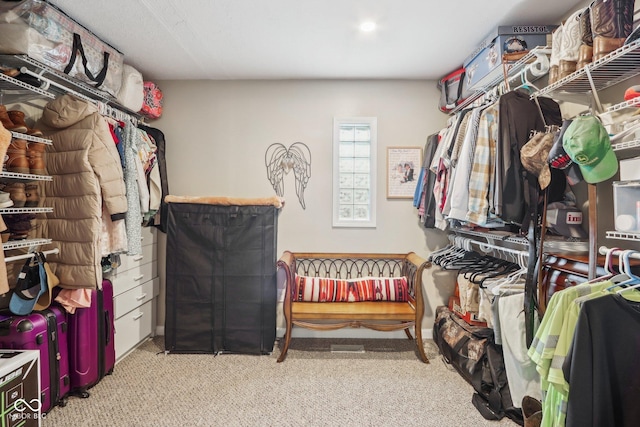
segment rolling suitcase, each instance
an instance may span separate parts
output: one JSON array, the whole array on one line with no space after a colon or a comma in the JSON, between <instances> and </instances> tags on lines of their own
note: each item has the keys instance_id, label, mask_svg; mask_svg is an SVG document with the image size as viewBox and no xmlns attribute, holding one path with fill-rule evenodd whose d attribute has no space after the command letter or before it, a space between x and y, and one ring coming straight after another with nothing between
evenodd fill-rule
<instances>
[{"instance_id":1,"label":"rolling suitcase","mask_svg":"<svg viewBox=\"0 0 640 427\"><path fill-rule=\"evenodd\" d=\"M75 313L68 316L69 328L69 357L71 388L71 393L83 397L89 397L88 389L95 385L106 375L112 373L115 363L114 326L113 284L105 278L102 285L102 290L91 290L91 306L87 308L76 308Z\"/></svg>"},{"instance_id":2,"label":"rolling suitcase","mask_svg":"<svg viewBox=\"0 0 640 427\"><path fill-rule=\"evenodd\" d=\"M49 309L32 313L25 316L7 316L0 320L0 349L40 350L41 406L41 413L47 413L56 405L65 406L70 389L70 385L68 357L68 337L66 311L56 306L51 306Z\"/></svg>"}]
</instances>

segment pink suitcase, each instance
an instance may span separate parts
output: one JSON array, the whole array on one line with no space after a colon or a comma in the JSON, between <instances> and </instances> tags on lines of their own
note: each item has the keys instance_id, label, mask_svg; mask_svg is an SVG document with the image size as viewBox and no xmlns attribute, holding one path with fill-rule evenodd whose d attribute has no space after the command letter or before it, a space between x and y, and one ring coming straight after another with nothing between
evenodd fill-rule
<instances>
[{"instance_id":1,"label":"pink suitcase","mask_svg":"<svg viewBox=\"0 0 640 427\"><path fill-rule=\"evenodd\" d=\"M92 302L90 308L77 308L75 313L68 316L69 326L69 357L71 388L71 393L85 398L90 396L87 390L96 384L106 375L112 373L115 363L114 326L113 287L111 282L105 279L102 285L102 290L92 290Z\"/></svg>"},{"instance_id":2,"label":"pink suitcase","mask_svg":"<svg viewBox=\"0 0 640 427\"><path fill-rule=\"evenodd\" d=\"M49 309L24 316L6 316L0 319L0 349L40 350L41 406L41 412L46 413L56 405L65 406L70 389L67 322L66 312L58 306L51 306Z\"/></svg>"}]
</instances>

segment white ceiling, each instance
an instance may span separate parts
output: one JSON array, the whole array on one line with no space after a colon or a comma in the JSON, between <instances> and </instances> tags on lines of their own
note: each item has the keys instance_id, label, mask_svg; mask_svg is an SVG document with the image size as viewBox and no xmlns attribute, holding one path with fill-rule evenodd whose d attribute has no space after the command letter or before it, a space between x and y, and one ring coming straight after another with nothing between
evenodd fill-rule
<instances>
[{"instance_id":1,"label":"white ceiling","mask_svg":"<svg viewBox=\"0 0 640 427\"><path fill-rule=\"evenodd\" d=\"M436 79L459 67L468 54L498 25L515 25L554 24L585 0L270 0L49 0L68 14L125 54L125 62L141 71L145 79ZM373 33L361 33L357 27L364 20L374 20L379 28Z\"/></svg>"}]
</instances>

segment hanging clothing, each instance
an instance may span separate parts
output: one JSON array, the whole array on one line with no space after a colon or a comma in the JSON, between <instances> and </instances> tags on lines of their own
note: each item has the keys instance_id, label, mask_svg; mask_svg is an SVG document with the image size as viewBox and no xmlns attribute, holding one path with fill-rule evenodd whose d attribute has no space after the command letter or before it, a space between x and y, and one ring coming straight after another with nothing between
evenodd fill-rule
<instances>
[{"instance_id":1,"label":"hanging clothing","mask_svg":"<svg viewBox=\"0 0 640 427\"><path fill-rule=\"evenodd\" d=\"M128 207L120 159L107 123L99 113L95 105L70 95L64 95L51 101L44 107L42 116L36 125L53 143L47 146L47 169L53 180L43 182L43 204L53 207L53 212L45 214L47 218L42 221L42 234L52 239L53 245L59 249L59 253L48 256L48 261L60 282L61 288L98 288L102 285L101 250L100 243L102 207L104 205L112 221L124 220Z\"/></svg>"},{"instance_id":2,"label":"hanging clothing","mask_svg":"<svg viewBox=\"0 0 640 427\"><path fill-rule=\"evenodd\" d=\"M137 129L130 121L125 122L123 137L123 145L125 157L124 182L126 186L126 197L129 204L129 209L126 214L125 223L128 241L127 255L136 255L142 253L142 246L141 242L142 236L142 216L138 180L138 170L136 165L139 142L139 134Z\"/></svg>"},{"instance_id":3,"label":"hanging clothing","mask_svg":"<svg viewBox=\"0 0 640 427\"><path fill-rule=\"evenodd\" d=\"M160 205L156 214L150 221L149 224L155 226L163 232L166 233L168 206L164 201L164 197L169 194L165 155L166 149L166 143L164 134L159 129L148 126L139 125L139 128L146 132L153 140L157 148L156 157L157 168L160 179L159 183L161 195L160 196ZM158 192L153 188L157 185L157 181L154 177L154 185L150 184L150 188L153 196L154 192Z\"/></svg>"},{"instance_id":4,"label":"hanging clothing","mask_svg":"<svg viewBox=\"0 0 640 427\"><path fill-rule=\"evenodd\" d=\"M637 426L640 419L640 369L638 358L640 352L640 293L636 289L619 294L612 294L585 301L582 305L576 326L572 348L565 361L564 371L565 377L570 379L571 390L568 399L566 427L601 426L632 427Z\"/></svg>"},{"instance_id":5,"label":"hanging clothing","mask_svg":"<svg viewBox=\"0 0 640 427\"><path fill-rule=\"evenodd\" d=\"M524 91L517 90L506 93L499 98L500 111L499 116L500 131L498 135L496 158L495 214L507 223L522 224L526 210L525 187L523 178L524 170L520 161L520 150L529 140L531 130L545 131L545 125L562 125L562 119L559 104L552 99L543 97L538 98L539 108L535 101L530 99L530 95Z\"/></svg>"}]
</instances>

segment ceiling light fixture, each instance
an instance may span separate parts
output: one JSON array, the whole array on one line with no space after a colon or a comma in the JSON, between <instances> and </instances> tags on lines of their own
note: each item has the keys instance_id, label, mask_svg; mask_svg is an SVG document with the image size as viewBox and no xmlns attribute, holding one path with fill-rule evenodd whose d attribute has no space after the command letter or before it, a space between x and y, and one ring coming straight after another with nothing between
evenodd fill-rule
<instances>
[{"instance_id":1,"label":"ceiling light fixture","mask_svg":"<svg viewBox=\"0 0 640 427\"><path fill-rule=\"evenodd\" d=\"M370 22L365 22L360 25L360 30L364 32L371 32L375 30L376 26L375 22L374 22L368 21Z\"/></svg>"}]
</instances>

